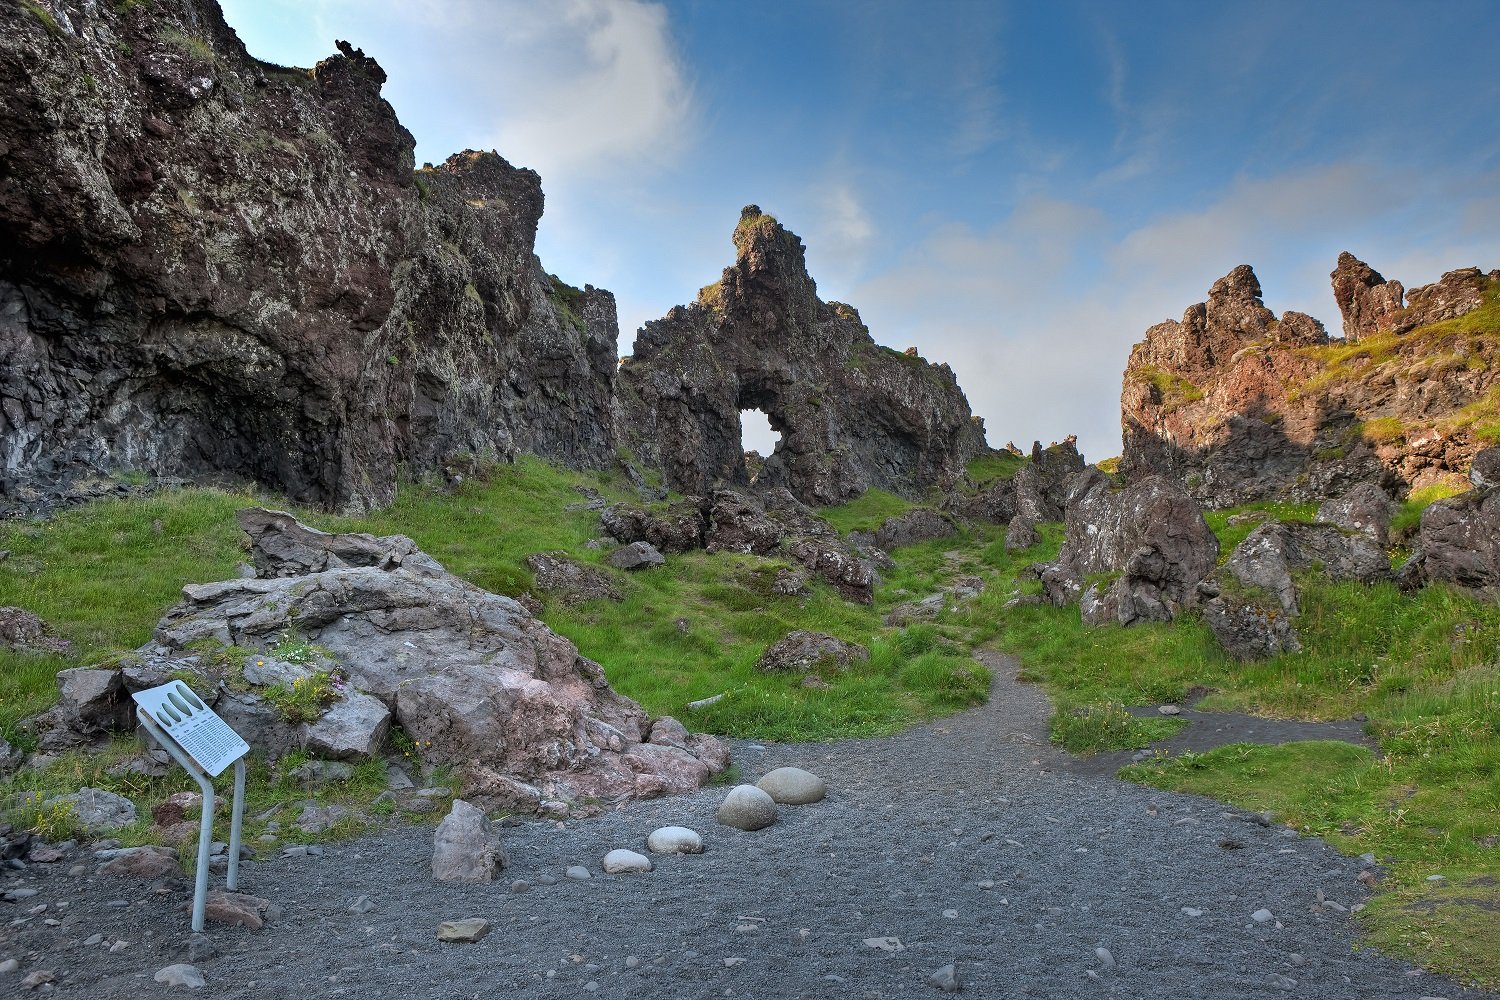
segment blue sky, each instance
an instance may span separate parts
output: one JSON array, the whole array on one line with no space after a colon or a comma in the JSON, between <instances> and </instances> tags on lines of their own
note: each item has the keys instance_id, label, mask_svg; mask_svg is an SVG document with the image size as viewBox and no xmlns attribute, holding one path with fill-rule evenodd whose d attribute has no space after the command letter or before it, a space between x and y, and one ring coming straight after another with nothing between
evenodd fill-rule
<instances>
[{"instance_id":1,"label":"blue sky","mask_svg":"<svg viewBox=\"0 0 1500 1000\"><path fill-rule=\"evenodd\" d=\"M416 139L419 164L472 146L540 171L548 201L537 248L545 266L570 282L611 288L619 299L624 354L640 324L691 298L732 260L731 232L741 206L754 201L803 237L822 296L856 305L877 341L951 364L995 444L1077 435L1092 460L1119 452L1118 386L1129 348L1153 322L1176 317L1237 263L1254 265L1272 310L1303 309L1339 331L1327 275L1344 248L1412 288L1458 266L1500 267L1500 83L1492 64L1496 6L1488 0L1394 3L967 2L640 0L224 0L225 15L257 57L311 66L344 37L378 59L391 76L384 92ZM749 444L767 450L769 430L746 431Z\"/></svg>"}]
</instances>

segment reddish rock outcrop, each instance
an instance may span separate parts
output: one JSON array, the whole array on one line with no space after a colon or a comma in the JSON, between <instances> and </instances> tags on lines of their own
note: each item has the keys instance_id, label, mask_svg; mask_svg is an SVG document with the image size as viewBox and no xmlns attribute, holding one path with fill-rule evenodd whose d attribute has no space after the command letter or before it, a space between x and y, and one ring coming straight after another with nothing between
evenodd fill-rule
<instances>
[{"instance_id":1,"label":"reddish rock outcrop","mask_svg":"<svg viewBox=\"0 0 1500 1000\"><path fill-rule=\"evenodd\" d=\"M822 301L806 268L803 242L756 206L747 206L734 233L736 261L689 306L680 306L640 330L633 355L622 362L619 374L622 421L619 434L647 464L660 467L670 487L705 496L716 484L745 485L749 480L741 440L740 411L753 408L763 410L783 439L759 469L757 485L783 486L804 503L837 503L877 486L906 496L962 475L966 462L983 448L983 426L973 417L950 367L876 345L852 306Z\"/></svg>"},{"instance_id":2,"label":"reddish rock outcrop","mask_svg":"<svg viewBox=\"0 0 1500 1000\"><path fill-rule=\"evenodd\" d=\"M1491 318L1500 290L1500 271L1482 274L1475 268L1449 272L1438 282L1406 293L1350 254L1343 254L1331 278L1343 314L1346 340L1330 342L1319 321L1291 311L1277 319L1262 303L1259 282L1244 264L1214 284L1206 302L1189 307L1181 320L1158 323L1132 351L1122 387L1123 469L1132 478L1156 473L1180 479L1200 502L1219 507L1269 498L1321 501L1342 495L1358 483L1372 484L1399 495L1410 487L1458 479L1468 467L1484 428L1500 429L1492 395L1500 386L1500 376L1486 361L1500 346L1500 310ZM1482 309L1481 319L1459 328L1441 324Z\"/></svg>"}]
</instances>

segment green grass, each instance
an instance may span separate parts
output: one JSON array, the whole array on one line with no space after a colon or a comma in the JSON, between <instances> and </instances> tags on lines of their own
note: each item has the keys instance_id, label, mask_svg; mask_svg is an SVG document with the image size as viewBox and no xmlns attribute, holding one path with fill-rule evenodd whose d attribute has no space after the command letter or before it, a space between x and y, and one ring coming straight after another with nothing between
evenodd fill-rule
<instances>
[{"instance_id":1,"label":"green grass","mask_svg":"<svg viewBox=\"0 0 1500 1000\"><path fill-rule=\"evenodd\" d=\"M93 663L146 642L158 618L177 601L184 584L231 578L237 563L244 558L243 537L234 523L233 512L255 499L203 489L165 491L145 499L104 500L64 512L48 522L10 522L0 527L0 548L10 549L11 556L0 564L0 605L25 607L45 620L74 647L65 656L43 656L0 649L0 735L26 743L15 723L47 707L55 698L54 674L61 668Z\"/></svg>"},{"instance_id":2,"label":"green grass","mask_svg":"<svg viewBox=\"0 0 1500 1000\"><path fill-rule=\"evenodd\" d=\"M1220 563L1226 561L1238 545L1259 525L1268 521L1308 523L1315 519L1319 505L1314 503L1300 503L1265 501L1238 507L1205 511L1203 516L1220 541ZM1231 518L1238 518L1238 523L1230 523Z\"/></svg>"},{"instance_id":3,"label":"green grass","mask_svg":"<svg viewBox=\"0 0 1500 1000\"><path fill-rule=\"evenodd\" d=\"M206 39L185 33L173 27L163 27L158 32L158 38L163 42L176 48L181 52L201 62L213 63L217 57Z\"/></svg>"},{"instance_id":4,"label":"green grass","mask_svg":"<svg viewBox=\"0 0 1500 1000\"><path fill-rule=\"evenodd\" d=\"M578 332L583 332L587 327L582 315L582 290L567 284L555 275L549 275L549 298L558 314L559 318Z\"/></svg>"},{"instance_id":5,"label":"green grass","mask_svg":"<svg viewBox=\"0 0 1500 1000\"><path fill-rule=\"evenodd\" d=\"M1187 404L1201 400L1205 391L1181 375L1150 365L1141 365L1131 376L1137 381L1151 385L1165 412L1171 412Z\"/></svg>"},{"instance_id":6,"label":"green grass","mask_svg":"<svg viewBox=\"0 0 1500 1000\"><path fill-rule=\"evenodd\" d=\"M1434 586L1406 595L1391 584L1332 583L1304 580L1301 652L1247 665L1226 658L1204 624L1191 613L1171 623L1086 629L1074 607L1028 606L1002 611L1005 589L985 595L952 622L1022 658L1026 677L1044 683L1055 704L1052 736L1077 753L1139 745L1145 740L1119 706L1178 701L1194 688L1209 690L1199 708L1320 721L1365 715L1384 756L1342 743L1307 743L1275 748L1236 746L1130 769L1126 777L1161 787L1193 792L1263 811L1353 853L1375 852L1391 876L1362 915L1372 942L1443 971L1500 987L1492 914L1500 903L1500 858L1500 665L1500 608L1454 588ZM1007 563L993 544L984 553L1001 572L1055 550L1056 535ZM1267 516L1306 517L1305 505L1264 505ZM1219 511L1219 533L1236 530ZM1434 873L1447 876L1437 887L1425 879Z\"/></svg>"},{"instance_id":7,"label":"green grass","mask_svg":"<svg viewBox=\"0 0 1500 1000\"><path fill-rule=\"evenodd\" d=\"M1423 511L1435 501L1451 497L1466 491L1467 485L1440 483L1412 490L1406 500L1394 514L1390 528L1392 536L1399 539L1408 537L1414 534L1419 525Z\"/></svg>"},{"instance_id":8,"label":"green grass","mask_svg":"<svg viewBox=\"0 0 1500 1000\"><path fill-rule=\"evenodd\" d=\"M872 488L856 499L844 504L820 509L817 513L842 534L847 535L853 531L875 532L888 518L905 513L915 507L914 503L886 491Z\"/></svg>"},{"instance_id":9,"label":"green grass","mask_svg":"<svg viewBox=\"0 0 1500 1000\"><path fill-rule=\"evenodd\" d=\"M966 476L977 487L982 488L994 482L1012 479L1027 460L1024 456L1005 451L996 451L979 456L969 462L966 468Z\"/></svg>"},{"instance_id":10,"label":"green grass","mask_svg":"<svg viewBox=\"0 0 1500 1000\"><path fill-rule=\"evenodd\" d=\"M1298 353L1319 363L1321 369L1309 379L1290 388L1289 399L1314 396L1337 384L1365 379L1380 371L1400 370L1395 372L1409 378L1427 377L1452 368L1486 369L1500 344L1500 283L1492 283L1485 293L1483 305L1455 319L1420 327L1399 335L1386 330L1353 343L1337 340L1321 346L1300 348ZM1489 421L1496 417L1494 402L1469 414L1475 421Z\"/></svg>"}]
</instances>

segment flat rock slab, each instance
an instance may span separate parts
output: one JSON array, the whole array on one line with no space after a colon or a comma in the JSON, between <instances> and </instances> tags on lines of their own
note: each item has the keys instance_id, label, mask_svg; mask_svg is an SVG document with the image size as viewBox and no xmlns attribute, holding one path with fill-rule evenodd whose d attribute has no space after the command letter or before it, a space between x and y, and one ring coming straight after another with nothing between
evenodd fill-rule
<instances>
[{"instance_id":1,"label":"flat rock slab","mask_svg":"<svg viewBox=\"0 0 1500 1000\"><path fill-rule=\"evenodd\" d=\"M482 918L466 918L457 920L445 921L438 925L436 936L439 941L450 943L474 943L484 938L490 931L490 922Z\"/></svg>"},{"instance_id":2,"label":"flat rock slab","mask_svg":"<svg viewBox=\"0 0 1500 1000\"><path fill-rule=\"evenodd\" d=\"M194 965L182 963L178 963L160 969L153 976L154 981L171 987L182 987L192 990L200 989L206 986L206 980L204 974Z\"/></svg>"},{"instance_id":3,"label":"flat rock slab","mask_svg":"<svg viewBox=\"0 0 1500 1000\"><path fill-rule=\"evenodd\" d=\"M182 871L177 851L170 848L149 845L140 847L123 849L99 868L100 874L152 878L181 875Z\"/></svg>"}]
</instances>

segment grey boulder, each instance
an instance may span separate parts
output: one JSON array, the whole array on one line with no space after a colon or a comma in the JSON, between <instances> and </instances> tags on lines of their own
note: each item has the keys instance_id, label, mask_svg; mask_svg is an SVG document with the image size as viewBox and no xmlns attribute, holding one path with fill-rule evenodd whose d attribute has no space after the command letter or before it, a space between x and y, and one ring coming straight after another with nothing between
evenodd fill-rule
<instances>
[{"instance_id":1,"label":"grey boulder","mask_svg":"<svg viewBox=\"0 0 1500 1000\"><path fill-rule=\"evenodd\" d=\"M796 805L816 803L823 800L826 795L826 786L822 779L810 772L797 767L782 767L769 772L757 782L757 787L768 794L776 803Z\"/></svg>"},{"instance_id":2,"label":"grey boulder","mask_svg":"<svg viewBox=\"0 0 1500 1000\"><path fill-rule=\"evenodd\" d=\"M654 854L698 854L704 852L702 837L695 831L689 828L678 826L669 826L656 829L647 838L646 847Z\"/></svg>"},{"instance_id":3,"label":"grey boulder","mask_svg":"<svg viewBox=\"0 0 1500 1000\"><path fill-rule=\"evenodd\" d=\"M90 833L107 832L127 826L137 819L137 809L129 799L105 790L85 787L75 792L49 798L42 804L46 809L64 808L69 809L79 824Z\"/></svg>"},{"instance_id":4,"label":"grey boulder","mask_svg":"<svg viewBox=\"0 0 1500 1000\"><path fill-rule=\"evenodd\" d=\"M747 831L755 831L772 825L777 819L777 807L775 801L768 793L753 785L743 784L730 790L717 811L716 818L721 824Z\"/></svg>"},{"instance_id":5,"label":"grey boulder","mask_svg":"<svg viewBox=\"0 0 1500 1000\"><path fill-rule=\"evenodd\" d=\"M482 811L469 803L460 799L454 801L449 815L440 823L435 833L432 866L433 880L463 883L480 883L492 881L506 863L497 833Z\"/></svg>"},{"instance_id":6,"label":"grey boulder","mask_svg":"<svg viewBox=\"0 0 1500 1000\"><path fill-rule=\"evenodd\" d=\"M608 563L616 568L630 571L646 569L664 565L665 559L661 552L648 542L633 542L614 551L607 558Z\"/></svg>"}]
</instances>

